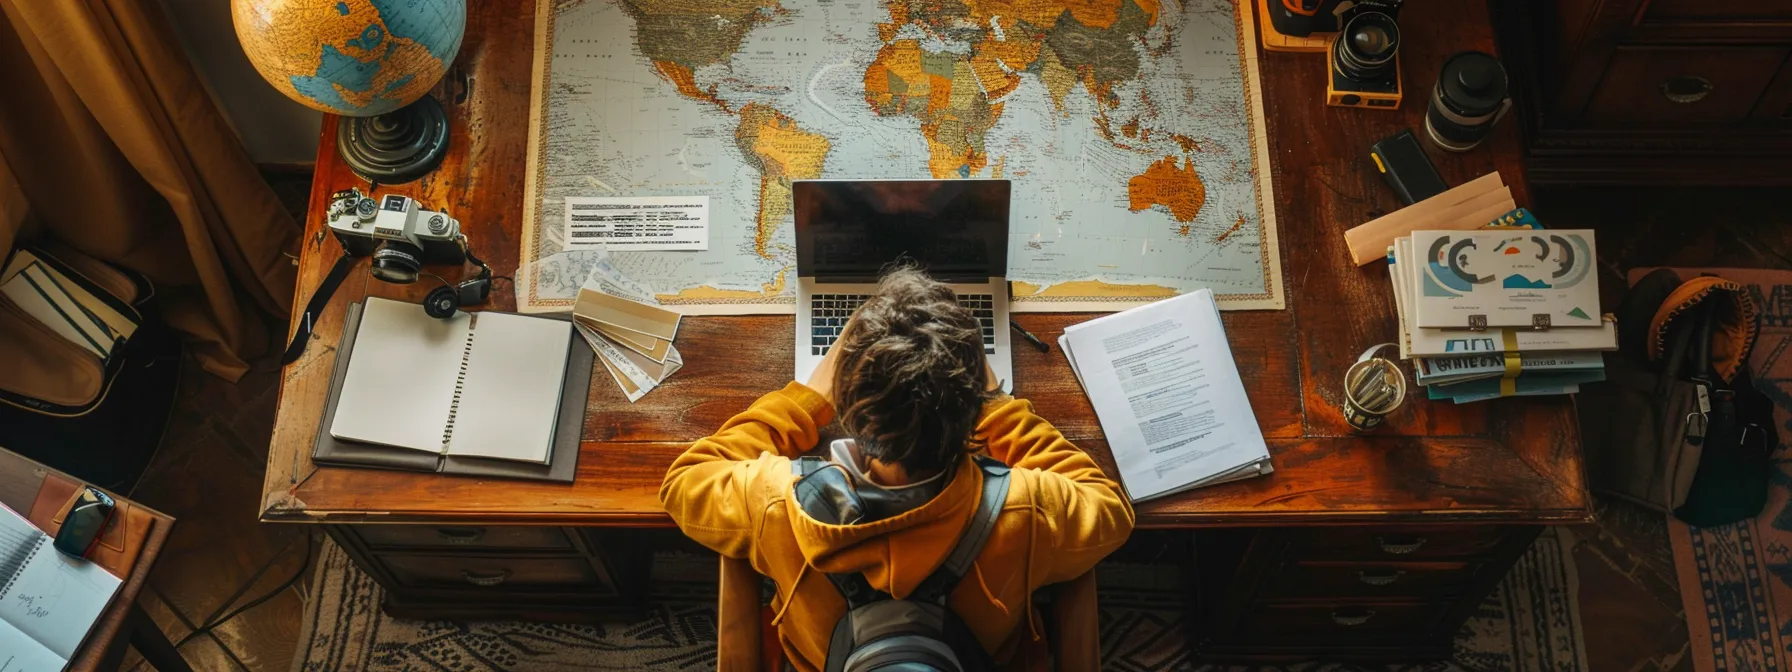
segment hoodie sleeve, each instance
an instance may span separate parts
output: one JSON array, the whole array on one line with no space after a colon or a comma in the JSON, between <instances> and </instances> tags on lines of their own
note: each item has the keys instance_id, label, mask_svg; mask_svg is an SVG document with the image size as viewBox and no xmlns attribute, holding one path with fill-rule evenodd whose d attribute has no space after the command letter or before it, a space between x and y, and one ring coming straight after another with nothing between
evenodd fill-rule
<instances>
[{"instance_id":1,"label":"hoodie sleeve","mask_svg":"<svg viewBox=\"0 0 1792 672\"><path fill-rule=\"evenodd\" d=\"M663 506L679 527L693 539L728 557L745 558L750 551L753 534L764 498L752 490L775 468L789 469L781 458L797 457L814 446L819 438L818 428L833 420L832 404L805 385L793 381L784 388L762 396L747 409L726 421L715 433L692 444L670 467L658 494Z\"/></svg>"},{"instance_id":2,"label":"hoodie sleeve","mask_svg":"<svg viewBox=\"0 0 1792 672\"><path fill-rule=\"evenodd\" d=\"M1037 471L1035 507L1045 529L1040 531L1049 538L1035 540L1032 572L1042 585L1067 581L1088 571L1127 539L1134 526L1134 511L1120 486L1106 476L1093 459L1065 438L1053 425L1033 412L1030 402L1004 397L988 403L976 432L991 456L1015 468Z\"/></svg>"}]
</instances>

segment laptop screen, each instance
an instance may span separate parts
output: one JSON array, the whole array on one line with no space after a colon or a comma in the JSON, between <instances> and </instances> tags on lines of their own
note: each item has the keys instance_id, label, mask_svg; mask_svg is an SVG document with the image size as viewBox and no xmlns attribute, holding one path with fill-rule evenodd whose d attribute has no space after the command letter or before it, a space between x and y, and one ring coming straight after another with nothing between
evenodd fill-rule
<instances>
[{"instance_id":1,"label":"laptop screen","mask_svg":"<svg viewBox=\"0 0 1792 672\"><path fill-rule=\"evenodd\" d=\"M831 281L873 280L887 263L904 259L916 262L931 276L942 281L975 282L1006 275L1010 200L1009 180L962 180L826 181L794 181L795 235L799 275Z\"/></svg>"}]
</instances>

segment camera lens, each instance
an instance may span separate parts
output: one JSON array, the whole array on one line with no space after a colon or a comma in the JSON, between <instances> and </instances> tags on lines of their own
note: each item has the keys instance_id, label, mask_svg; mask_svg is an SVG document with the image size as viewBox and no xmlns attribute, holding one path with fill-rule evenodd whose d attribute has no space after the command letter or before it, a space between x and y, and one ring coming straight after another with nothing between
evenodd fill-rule
<instances>
[{"instance_id":1,"label":"camera lens","mask_svg":"<svg viewBox=\"0 0 1792 672\"><path fill-rule=\"evenodd\" d=\"M417 278L422 266L422 250L417 246L407 241L388 240L372 256L370 271L377 278L386 282L397 284L408 284L414 282Z\"/></svg>"},{"instance_id":2,"label":"camera lens","mask_svg":"<svg viewBox=\"0 0 1792 672\"><path fill-rule=\"evenodd\" d=\"M1453 56L1445 62L1433 91L1426 117L1426 131L1431 140L1440 147L1452 151L1465 151L1478 145L1487 135L1509 105L1507 75L1499 61L1491 55L1479 52L1463 52Z\"/></svg>"},{"instance_id":3,"label":"camera lens","mask_svg":"<svg viewBox=\"0 0 1792 672\"><path fill-rule=\"evenodd\" d=\"M1334 62L1339 75L1360 81L1381 79L1391 72L1399 46L1400 36L1398 25L1392 17L1382 12L1364 11L1349 19L1333 43Z\"/></svg>"}]
</instances>

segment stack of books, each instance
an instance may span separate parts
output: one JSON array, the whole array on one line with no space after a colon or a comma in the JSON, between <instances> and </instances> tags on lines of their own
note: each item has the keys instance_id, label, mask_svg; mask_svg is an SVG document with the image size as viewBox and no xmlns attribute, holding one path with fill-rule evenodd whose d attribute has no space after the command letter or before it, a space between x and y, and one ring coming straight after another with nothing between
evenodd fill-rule
<instances>
[{"instance_id":1,"label":"stack of books","mask_svg":"<svg viewBox=\"0 0 1792 672\"><path fill-rule=\"evenodd\" d=\"M573 314L575 327L603 364L628 400L633 403L663 382L683 366L682 357L673 344L681 319L680 313L660 307L651 290L621 273L606 257L598 261L580 290Z\"/></svg>"},{"instance_id":2,"label":"stack of books","mask_svg":"<svg viewBox=\"0 0 1792 672\"><path fill-rule=\"evenodd\" d=\"M1412 361L1418 383L1426 387L1430 399L1465 403L1505 397L1577 393L1580 385L1605 380L1602 351L1617 349L1615 319L1600 313L1594 232L1589 230L1545 230L1529 212L1519 208L1477 231L1417 231L1395 239L1386 254L1398 312L1401 356Z\"/></svg>"}]
</instances>

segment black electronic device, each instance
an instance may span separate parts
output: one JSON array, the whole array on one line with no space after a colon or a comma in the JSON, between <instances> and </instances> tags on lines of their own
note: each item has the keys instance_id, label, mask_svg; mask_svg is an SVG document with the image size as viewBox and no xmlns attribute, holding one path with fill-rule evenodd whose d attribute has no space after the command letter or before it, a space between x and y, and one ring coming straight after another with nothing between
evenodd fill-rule
<instances>
[{"instance_id":1,"label":"black electronic device","mask_svg":"<svg viewBox=\"0 0 1792 672\"><path fill-rule=\"evenodd\" d=\"M115 513L116 505L112 497L92 486L86 486L64 517L62 523L55 536L53 544L57 550L67 555L84 558L98 542Z\"/></svg>"},{"instance_id":2,"label":"black electronic device","mask_svg":"<svg viewBox=\"0 0 1792 672\"><path fill-rule=\"evenodd\" d=\"M875 283L888 264L900 260L912 260L938 281L980 283L1007 273L1011 183L1007 180L983 180L805 180L792 182L797 267L798 275L833 282Z\"/></svg>"},{"instance_id":3,"label":"black electronic device","mask_svg":"<svg viewBox=\"0 0 1792 672\"><path fill-rule=\"evenodd\" d=\"M1344 13L1344 20L1328 51L1327 105L1391 110L1398 108L1402 99L1401 73L1398 55L1401 39L1397 18L1403 0L1369 0L1356 4Z\"/></svg>"},{"instance_id":4,"label":"black electronic device","mask_svg":"<svg viewBox=\"0 0 1792 672\"><path fill-rule=\"evenodd\" d=\"M1376 143L1370 148L1370 157L1378 171L1404 204L1410 205L1438 194L1449 188L1420 145L1412 131L1408 129Z\"/></svg>"}]
</instances>

